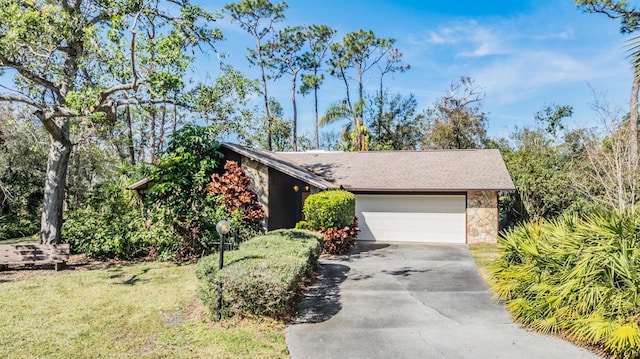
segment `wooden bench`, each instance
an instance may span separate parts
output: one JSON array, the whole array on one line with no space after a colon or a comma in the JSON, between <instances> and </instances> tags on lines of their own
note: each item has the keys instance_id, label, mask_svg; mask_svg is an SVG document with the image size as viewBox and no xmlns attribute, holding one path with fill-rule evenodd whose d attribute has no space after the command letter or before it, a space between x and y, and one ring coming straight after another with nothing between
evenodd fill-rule
<instances>
[{"instance_id":1,"label":"wooden bench","mask_svg":"<svg viewBox=\"0 0 640 359\"><path fill-rule=\"evenodd\" d=\"M40 244L16 244L12 245L0 245L0 270L5 269L7 265L28 264L54 264L56 272L63 269L70 256L70 244L64 244L46 245Z\"/></svg>"}]
</instances>

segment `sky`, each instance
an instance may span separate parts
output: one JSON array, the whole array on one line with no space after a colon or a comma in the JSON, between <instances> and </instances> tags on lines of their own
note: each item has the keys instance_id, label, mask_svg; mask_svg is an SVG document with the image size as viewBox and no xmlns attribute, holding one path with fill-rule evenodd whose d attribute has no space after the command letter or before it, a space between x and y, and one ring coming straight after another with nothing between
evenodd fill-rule
<instances>
[{"instance_id":1,"label":"sky","mask_svg":"<svg viewBox=\"0 0 640 359\"><path fill-rule=\"evenodd\" d=\"M592 108L596 97L604 98L612 107L626 108L629 98L632 76L625 44L630 37L619 33L619 22L600 14L588 14L575 7L573 0L484 0L433 1L405 0L289 0L283 25L326 24L338 30L337 40L349 32L361 29L372 30L378 38L395 38L395 45L404 55L404 61L412 66L406 73L393 74L385 84L391 92L415 96L421 109L430 108L437 99L445 94L451 83L462 76L470 76L486 94L482 111L488 113L487 132L491 137L508 137L515 129L534 125L534 114L548 104L569 105L574 106L574 116L566 122L570 128L597 126L599 121ZM258 78L257 68L251 68L246 60L247 48L253 45L252 37L223 17L217 24L227 39L216 47L229 55L227 61L253 77ZM337 80L331 79L321 88L321 109L344 98L344 87ZM299 133L310 132L313 125L312 97L299 98ZM286 117L291 117L288 79L269 84L269 91L282 103ZM227 2L223 1L200 1L211 10L218 10ZM199 72L208 72L208 66L213 66L210 58L199 61ZM376 86L375 75L368 85Z\"/></svg>"}]
</instances>

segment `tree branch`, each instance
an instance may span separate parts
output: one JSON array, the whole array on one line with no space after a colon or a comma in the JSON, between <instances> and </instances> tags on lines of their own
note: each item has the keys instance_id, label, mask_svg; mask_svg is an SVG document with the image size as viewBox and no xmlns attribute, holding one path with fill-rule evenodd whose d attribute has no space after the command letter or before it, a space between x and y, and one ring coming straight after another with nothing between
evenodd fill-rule
<instances>
[{"instance_id":1,"label":"tree branch","mask_svg":"<svg viewBox=\"0 0 640 359\"><path fill-rule=\"evenodd\" d=\"M10 95L2 94L0 94L0 102L17 102L29 105L30 106L40 109L42 106L33 100L26 97Z\"/></svg>"},{"instance_id":2,"label":"tree branch","mask_svg":"<svg viewBox=\"0 0 640 359\"><path fill-rule=\"evenodd\" d=\"M51 90L58 96L62 97L60 94L60 90L58 86L52 82L26 69L26 67L22 64L8 59L4 54L0 53L0 66L4 67L8 67L15 70L21 75L27 79L33 82Z\"/></svg>"}]
</instances>

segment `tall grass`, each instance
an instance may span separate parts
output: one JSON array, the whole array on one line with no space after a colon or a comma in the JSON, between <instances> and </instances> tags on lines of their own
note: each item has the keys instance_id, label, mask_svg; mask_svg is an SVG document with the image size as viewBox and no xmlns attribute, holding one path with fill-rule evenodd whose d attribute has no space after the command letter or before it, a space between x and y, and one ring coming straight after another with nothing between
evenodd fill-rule
<instances>
[{"instance_id":1,"label":"tall grass","mask_svg":"<svg viewBox=\"0 0 640 359\"><path fill-rule=\"evenodd\" d=\"M583 218L575 216L563 216L555 220L533 222L516 227L505 233L499 241L500 258L493 265L491 269L494 280L493 288L499 298L504 300L515 320L544 333L555 333L562 332L577 343L599 347L615 357L626 358L636 358L640 356L640 240L640 217L632 213L593 213Z\"/></svg>"}]
</instances>

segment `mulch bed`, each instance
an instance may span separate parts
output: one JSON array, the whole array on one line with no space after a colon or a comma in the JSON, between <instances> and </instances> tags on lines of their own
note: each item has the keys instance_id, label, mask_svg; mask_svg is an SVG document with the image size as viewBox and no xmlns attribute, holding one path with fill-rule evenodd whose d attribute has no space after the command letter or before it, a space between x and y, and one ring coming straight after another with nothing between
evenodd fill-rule
<instances>
[{"instance_id":1,"label":"mulch bed","mask_svg":"<svg viewBox=\"0 0 640 359\"><path fill-rule=\"evenodd\" d=\"M0 270L0 283L6 282L10 282L27 279L70 274L79 271L103 269L111 267L115 265L130 263L130 262L119 260L113 260L101 261L86 257L84 254L76 254L70 256L65 269L55 272L53 264L41 265L10 265L6 270Z\"/></svg>"}]
</instances>

